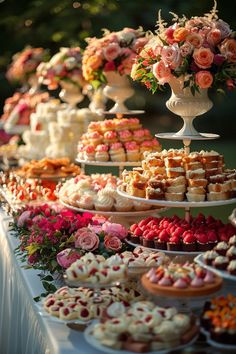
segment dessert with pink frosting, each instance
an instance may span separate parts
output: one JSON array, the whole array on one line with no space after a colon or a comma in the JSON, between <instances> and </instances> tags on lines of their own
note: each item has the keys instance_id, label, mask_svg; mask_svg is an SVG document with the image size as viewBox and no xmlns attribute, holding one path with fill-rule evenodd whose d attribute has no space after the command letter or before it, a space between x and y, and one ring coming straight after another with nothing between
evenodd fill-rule
<instances>
[{"instance_id":1,"label":"dessert with pink frosting","mask_svg":"<svg viewBox=\"0 0 236 354\"><path fill-rule=\"evenodd\" d=\"M61 188L59 192L59 199L65 203L75 207L87 210L108 211L126 212L147 210L151 208L151 206L146 204L130 200L117 194L117 187L120 183L120 180L116 177L109 174L93 174L89 176L82 174L74 178L66 181ZM92 155L92 154L99 155L105 161L108 153L106 145L102 144L97 146L95 151L86 150L86 153Z\"/></svg>"},{"instance_id":2,"label":"dessert with pink frosting","mask_svg":"<svg viewBox=\"0 0 236 354\"><path fill-rule=\"evenodd\" d=\"M78 145L78 157L80 160L91 161L98 161L105 162L109 161L118 162L136 162L142 160L144 152L156 152L161 150L161 146L157 139L153 137L148 129L143 129L138 118L129 118L131 119L124 118L120 119L116 118L116 119L97 122L92 122L89 124L87 133L83 134ZM101 149L100 145L103 145L102 152L104 153L95 153L91 155L86 152L91 150L95 152Z\"/></svg>"},{"instance_id":3,"label":"dessert with pink frosting","mask_svg":"<svg viewBox=\"0 0 236 354\"><path fill-rule=\"evenodd\" d=\"M222 284L222 279L213 273L198 266L193 263L186 262L185 264L171 263L167 266L161 265L157 268L153 268L142 277L142 283L145 289L154 294L158 295L178 297L186 297L203 296L211 294L219 290Z\"/></svg>"}]
</instances>

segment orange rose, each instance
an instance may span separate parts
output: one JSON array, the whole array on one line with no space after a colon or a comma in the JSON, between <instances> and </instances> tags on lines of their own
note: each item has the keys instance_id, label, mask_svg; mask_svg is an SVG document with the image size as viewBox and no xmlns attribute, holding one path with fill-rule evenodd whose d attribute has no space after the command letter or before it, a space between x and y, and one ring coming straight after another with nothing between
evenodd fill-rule
<instances>
[{"instance_id":1,"label":"orange rose","mask_svg":"<svg viewBox=\"0 0 236 354\"><path fill-rule=\"evenodd\" d=\"M198 86L202 89L206 89L210 87L212 85L213 81L213 77L211 73L209 71L201 70L195 76L195 81Z\"/></svg>"},{"instance_id":2,"label":"orange rose","mask_svg":"<svg viewBox=\"0 0 236 354\"><path fill-rule=\"evenodd\" d=\"M102 56L100 55L96 55L89 57L87 61L87 66L88 66L93 70L95 70L99 68L99 67L102 63Z\"/></svg>"},{"instance_id":3,"label":"orange rose","mask_svg":"<svg viewBox=\"0 0 236 354\"><path fill-rule=\"evenodd\" d=\"M204 47L197 49L194 50L193 57L196 64L199 68L205 69L210 67L213 61L214 57L214 55L209 48L202 48Z\"/></svg>"},{"instance_id":4,"label":"orange rose","mask_svg":"<svg viewBox=\"0 0 236 354\"><path fill-rule=\"evenodd\" d=\"M202 36L197 33L194 33L194 32L186 36L186 41L193 45L196 48L200 48L203 42L203 40Z\"/></svg>"},{"instance_id":5,"label":"orange rose","mask_svg":"<svg viewBox=\"0 0 236 354\"><path fill-rule=\"evenodd\" d=\"M175 41L180 42L180 41L184 41L186 37L189 33L189 32L186 28L182 27L180 27L176 29L175 30L173 34L173 37Z\"/></svg>"},{"instance_id":6,"label":"orange rose","mask_svg":"<svg viewBox=\"0 0 236 354\"><path fill-rule=\"evenodd\" d=\"M220 48L221 53L226 57L229 62L236 63L236 40L234 39L225 39L221 45Z\"/></svg>"}]
</instances>

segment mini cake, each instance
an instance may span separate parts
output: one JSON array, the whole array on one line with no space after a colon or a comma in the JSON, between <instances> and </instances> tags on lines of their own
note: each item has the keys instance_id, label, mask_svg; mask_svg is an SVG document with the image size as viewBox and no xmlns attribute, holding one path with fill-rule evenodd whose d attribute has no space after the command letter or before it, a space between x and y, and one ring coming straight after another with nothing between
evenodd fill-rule
<instances>
[{"instance_id":1,"label":"mini cake","mask_svg":"<svg viewBox=\"0 0 236 354\"><path fill-rule=\"evenodd\" d=\"M222 284L222 279L210 272L199 267L192 263L179 264L175 263L171 263L167 266L162 265L155 269L151 269L147 274L143 275L142 280L142 284L146 290L154 294L162 296L183 297L191 297L208 295L215 292L221 288Z\"/></svg>"},{"instance_id":2,"label":"mini cake","mask_svg":"<svg viewBox=\"0 0 236 354\"><path fill-rule=\"evenodd\" d=\"M229 263L229 259L227 257L221 256L217 256L214 260L212 264L213 264L214 267L220 270L225 270L227 267Z\"/></svg>"},{"instance_id":3,"label":"mini cake","mask_svg":"<svg viewBox=\"0 0 236 354\"><path fill-rule=\"evenodd\" d=\"M216 247L215 248L215 249L219 255L225 256L227 251L229 247L227 243L223 241L219 243L218 243Z\"/></svg>"},{"instance_id":4,"label":"mini cake","mask_svg":"<svg viewBox=\"0 0 236 354\"><path fill-rule=\"evenodd\" d=\"M221 350L227 350L227 344L232 345L236 345L236 341L235 337L236 331L236 298L230 294L228 294L227 297L221 296L213 299L209 302L205 303L204 309L201 318L201 325L209 334L211 339L219 343L224 344L224 349Z\"/></svg>"},{"instance_id":5,"label":"mini cake","mask_svg":"<svg viewBox=\"0 0 236 354\"><path fill-rule=\"evenodd\" d=\"M227 271L232 275L236 276L236 260L231 260L227 268Z\"/></svg>"}]
</instances>

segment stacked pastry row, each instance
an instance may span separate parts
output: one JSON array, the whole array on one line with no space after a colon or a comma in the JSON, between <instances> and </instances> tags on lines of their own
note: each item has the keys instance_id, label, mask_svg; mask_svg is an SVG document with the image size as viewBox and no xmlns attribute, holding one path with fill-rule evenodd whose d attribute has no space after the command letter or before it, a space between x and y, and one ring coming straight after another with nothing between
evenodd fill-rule
<instances>
[{"instance_id":1,"label":"stacked pastry row","mask_svg":"<svg viewBox=\"0 0 236 354\"><path fill-rule=\"evenodd\" d=\"M102 301L98 303L95 303L93 297L93 291L87 288L82 287L73 289L65 286L59 289L53 294L48 295L44 301L43 307L50 315L65 321L72 320L78 320L86 322L101 317L104 311L110 304L124 301L126 303L136 300L141 300L142 296L131 286L129 289L125 287L121 287L121 289L115 288L105 289L101 290L100 294Z\"/></svg>"},{"instance_id":2,"label":"stacked pastry row","mask_svg":"<svg viewBox=\"0 0 236 354\"><path fill-rule=\"evenodd\" d=\"M105 162L109 161L118 162L123 162L127 161L132 162L140 161L143 157L143 153L146 152L161 151L161 146L157 140L153 137L148 129L143 129L138 118L132 118L128 119L124 118L120 119L107 120L99 122L91 122L88 127L88 132L81 137L78 147L78 157L80 160Z\"/></svg>"},{"instance_id":3,"label":"stacked pastry row","mask_svg":"<svg viewBox=\"0 0 236 354\"><path fill-rule=\"evenodd\" d=\"M59 199L64 202L70 205L87 210L108 211L128 212L134 210L138 211L143 210L148 210L152 206L138 202L134 202L128 199L118 195L116 189L120 182L118 178L109 174L92 174L91 176L81 175L67 181L62 187L59 192Z\"/></svg>"},{"instance_id":4,"label":"stacked pastry row","mask_svg":"<svg viewBox=\"0 0 236 354\"><path fill-rule=\"evenodd\" d=\"M143 198L173 201L182 201L186 199L190 202L201 202L205 200L212 201L224 200L229 199L235 196L236 188L236 170L225 170L224 157L217 152L213 151L207 151L193 152L187 155L183 149L177 150L171 149L160 152L145 154L145 158L142 162L142 167L133 169L133 171L123 171L123 177L124 187L127 193L131 195Z\"/></svg>"},{"instance_id":5,"label":"stacked pastry row","mask_svg":"<svg viewBox=\"0 0 236 354\"><path fill-rule=\"evenodd\" d=\"M161 264L165 264L169 262L169 258L161 253L154 253L143 250L141 247L136 247L133 252L126 251L120 254L116 254L106 259L101 255L96 255L90 252L89 252L73 263L71 265L66 271L68 281L73 282L84 282L94 284L98 283L101 284L109 284L119 280L124 280L128 275L128 270L141 267L156 267Z\"/></svg>"},{"instance_id":6,"label":"stacked pastry row","mask_svg":"<svg viewBox=\"0 0 236 354\"><path fill-rule=\"evenodd\" d=\"M168 351L191 341L197 335L198 331L194 318L186 314L178 313L176 309L172 307L166 308L159 307L148 301L139 301L126 308L125 307L114 310L108 306L106 319L94 325L91 335L101 344L106 347L118 350L124 350L129 352L142 353L156 351Z\"/></svg>"}]
</instances>

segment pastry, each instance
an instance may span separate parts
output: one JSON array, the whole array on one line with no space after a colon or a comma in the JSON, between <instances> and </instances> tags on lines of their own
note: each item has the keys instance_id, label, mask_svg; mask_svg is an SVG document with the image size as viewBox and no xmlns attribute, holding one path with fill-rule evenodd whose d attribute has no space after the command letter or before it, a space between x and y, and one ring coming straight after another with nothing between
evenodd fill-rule
<instances>
[{"instance_id":1,"label":"pastry","mask_svg":"<svg viewBox=\"0 0 236 354\"><path fill-rule=\"evenodd\" d=\"M95 151L96 151L94 160L98 161L105 162L109 161L108 146L104 144L100 144L97 146L96 147Z\"/></svg>"}]
</instances>

